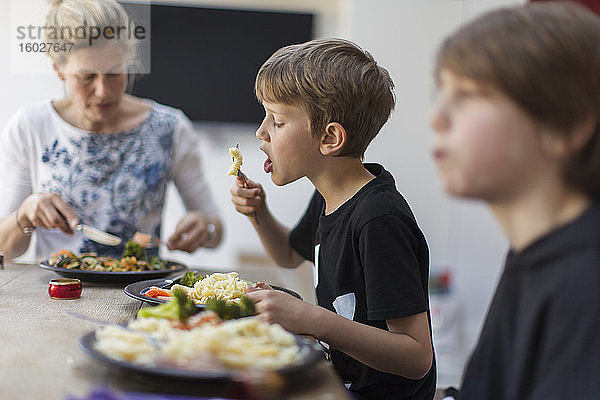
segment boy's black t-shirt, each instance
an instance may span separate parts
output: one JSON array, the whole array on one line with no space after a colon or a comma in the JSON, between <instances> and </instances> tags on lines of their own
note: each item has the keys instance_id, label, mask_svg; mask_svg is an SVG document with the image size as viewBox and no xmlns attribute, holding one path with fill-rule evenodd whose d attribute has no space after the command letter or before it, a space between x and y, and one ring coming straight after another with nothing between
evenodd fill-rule
<instances>
[{"instance_id":1,"label":"boy's black t-shirt","mask_svg":"<svg viewBox=\"0 0 600 400\"><path fill-rule=\"evenodd\" d=\"M380 164L363 164L375 177L351 198L331 214L325 215L325 203L323 197L316 191L305 214L290 235L291 245L300 255L314 263L317 276L316 294L319 305L355 321L382 329L388 330L385 320L410 316L428 311L428 248L425 240L406 201L396 189L394 179ZM426 376L418 381L375 370L338 351L331 349L331 358L335 368L344 380L351 383L350 390L360 397L376 399L432 399L435 391L435 362Z\"/></svg>"},{"instance_id":2,"label":"boy's black t-shirt","mask_svg":"<svg viewBox=\"0 0 600 400\"><path fill-rule=\"evenodd\" d=\"M459 400L535 400L600 399L600 204L595 204L574 221L551 232L518 253L510 252L478 342L466 369Z\"/></svg>"}]
</instances>

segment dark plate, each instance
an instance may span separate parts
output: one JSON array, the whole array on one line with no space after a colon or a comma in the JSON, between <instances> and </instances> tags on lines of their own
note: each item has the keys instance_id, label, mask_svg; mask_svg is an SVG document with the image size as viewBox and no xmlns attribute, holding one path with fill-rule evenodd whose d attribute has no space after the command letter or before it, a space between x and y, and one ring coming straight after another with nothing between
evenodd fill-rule
<instances>
[{"instance_id":1,"label":"dark plate","mask_svg":"<svg viewBox=\"0 0 600 400\"><path fill-rule=\"evenodd\" d=\"M173 284L178 283L181 276L173 279L157 279L135 282L130 284L124 288L124 292L130 297L152 304L156 305L167 302L166 300L158 299L144 295L145 291L151 286L155 286L167 289L171 287ZM301 300L303 298L296 292L289 289L277 286L271 285L273 289L285 292ZM205 305L197 304L197 308L203 309ZM205 271L201 272L205 274Z\"/></svg>"},{"instance_id":2,"label":"dark plate","mask_svg":"<svg viewBox=\"0 0 600 400\"><path fill-rule=\"evenodd\" d=\"M74 269L67 269L49 265L47 260L38 265L42 268L47 269L55 272L62 276L70 278L76 278L86 282L117 283L129 283L144 280L160 278L176 272L182 272L187 267L179 263L168 261L166 269L156 270L119 272L103 271L90 271Z\"/></svg>"},{"instance_id":3,"label":"dark plate","mask_svg":"<svg viewBox=\"0 0 600 400\"><path fill-rule=\"evenodd\" d=\"M226 370L222 372L205 372L182 369L174 367L166 367L144 366L125 361L114 360L96 350L94 347L96 340L95 332L93 331L81 337L79 343L80 347L93 358L107 365L119 368L125 370L148 375L158 376L162 378L191 381L229 381L234 377L235 371L231 370ZM304 371L324 357L323 349L319 344L312 340L295 335L297 343L300 348L301 359L298 363L275 371L279 374L286 376Z\"/></svg>"}]
</instances>

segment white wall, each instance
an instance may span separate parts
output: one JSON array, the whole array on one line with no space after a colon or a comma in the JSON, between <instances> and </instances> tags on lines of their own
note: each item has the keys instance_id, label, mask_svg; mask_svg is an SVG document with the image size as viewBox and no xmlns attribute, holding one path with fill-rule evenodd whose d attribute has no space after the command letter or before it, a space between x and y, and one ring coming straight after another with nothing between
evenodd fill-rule
<instances>
[{"instance_id":1,"label":"white wall","mask_svg":"<svg viewBox=\"0 0 600 400\"><path fill-rule=\"evenodd\" d=\"M0 0L0 127L3 127L10 116L22 105L45 99L49 97L59 97L63 92L62 86L57 79L53 79L51 73L51 65L49 61L45 66L47 73L39 74L14 74L10 73L10 38L16 35L10 31L10 24L11 20L10 15L11 3L18 0Z\"/></svg>"},{"instance_id":2,"label":"white wall","mask_svg":"<svg viewBox=\"0 0 600 400\"><path fill-rule=\"evenodd\" d=\"M441 190L429 150L432 135L426 118L434 91L431 75L434 52L444 36L475 15L498 6L525 2L525 0L299 0L183 0L178 3L190 3L207 6L233 6L243 8L294 10L316 13L316 36L337 36L354 40L372 53L381 65L388 68L396 84L397 106L392 118L367 152L366 160L382 162L396 176L397 186L410 203L429 242L433 269L449 267L454 276L454 292L462 310L462 345L460 357L454 370L447 371L449 382L458 381L463 361L474 343L498 277L507 245L499 229L486 207L481 204L449 199ZM225 150L239 140L245 158L244 169L249 176L265 184L269 203L276 215L289 225L293 224L301 214L312 191L310 183L304 180L284 188L276 188L262 171L263 156L253 135L253 126L237 127L202 125L199 129L206 158L205 167L209 174L213 191L222 208L227 230L225 241L218 250L202 250L190 257L180 256L190 264L229 269L239 261L239 252L262 253L261 246L248 221L234 212L229 200L230 179L224 175L230 162ZM0 55L0 128L19 106L50 97L60 97L62 88L55 76L10 74L7 57L9 48L9 0L0 0ZM170 233L182 212L176 194L170 193L171 201L165 213L165 232Z\"/></svg>"}]
</instances>

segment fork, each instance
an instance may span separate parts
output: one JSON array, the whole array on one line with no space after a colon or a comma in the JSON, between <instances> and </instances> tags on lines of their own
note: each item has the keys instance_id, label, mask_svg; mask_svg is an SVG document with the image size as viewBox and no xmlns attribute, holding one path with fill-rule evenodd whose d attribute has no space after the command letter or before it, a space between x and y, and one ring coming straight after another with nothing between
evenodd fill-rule
<instances>
[{"instance_id":1,"label":"fork","mask_svg":"<svg viewBox=\"0 0 600 400\"><path fill-rule=\"evenodd\" d=\"M249 187L247 176L241 171L241 167L237 169L237 176L242 180L243 186L244 188L248 189ZM256 212L253 212L252 215L257 225L259 224ZM240 149L239 142L235 144L235 148ZM235 161L235 158L232 157L232 161Z\"/></svg>"}]
</instances>

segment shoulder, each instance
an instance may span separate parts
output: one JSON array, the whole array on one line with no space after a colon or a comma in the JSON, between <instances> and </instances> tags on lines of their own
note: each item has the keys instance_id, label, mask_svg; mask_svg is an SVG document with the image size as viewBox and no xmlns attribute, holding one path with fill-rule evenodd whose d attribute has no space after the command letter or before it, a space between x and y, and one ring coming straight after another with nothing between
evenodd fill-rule
<instances>
[{"instance_id":1,"label":"shoulder","mask_svg":"<svg viewBox=\"0 0 600 400\"><path fill-rule=\"evenodd\" d=\"M9 119L8 126L45 126L53 116L53 107L50 99L45 101L36 103L19 108Z\"/></svg>"},{"instance_id":2,"label":"shoulder","mask_svg":"<svg viewBox=\"0 0 600 400\"><path fill-rule=\"evenodd\" d=\"M30 105L19 108L9 119L4 127L2 136L5 141L12 137L12 140L23 141L28 137L36 135L41 137L47 132L52 130L50 123L53 117L52 103L48 100L47 101L35 103Z\"/></svg>"},{"instance_id":3,"label":"shoulder","mask_svg":"<svg viewBox=\"0 0 600 400\"><path fill-rule=\"evenodd\" d=\"M589 310L592 302L600 315L600 205L594 203L588 211L572 224L561 229L542 243L545 247L546 251L541 255L532 271L533 276L545 277L548 281L552 282L551 291L552 300L560 309L577 308L584 310Z\"/></svg>"},{"instance_id":4,"label":"shoulder","mask_svg":"<svg viewBox=\"0 0 600 400\"><path fill-rule=\"evenodd\" d=\"M557 300L561 301L571 306L577 305L584 308L589 307L589 303L594 297L594 303L600 307L600 240L596 237L594 240L578 249L574 248L572 252L556 258L556 263L550 271L560 275L562 277L555 281L557 286L554 291Z\"/></svg>"},{"instance_id":5,"label":"shoulder","mask_svg":"<svg viewBox=\"0 0 600 400\"><path fill-rule=\"evenodd\" d=\"M397 189L392 175L381 166L376 164L369 164L368 169L372 172L378 172L374 180L364 187L362 192L358 199L355 210L356 216L363 225L372 220L386 216L395 217L404 222L410 225L416 225L416 221L408 203L401 193Z\"/></svg>"},{"instance_id":6,"label":"shoulder","mask_svg":"<svg viewBox=\"0 0 600 400\"><path fill-rule=\"evenodd\" d=\"M160 120L168 120L173 122L177 124L191 124L191 120L186 116L184 112L180 109L159 103L152 100L147 100L151 104L152 110Z\"/></svg>"}]
</instances>

